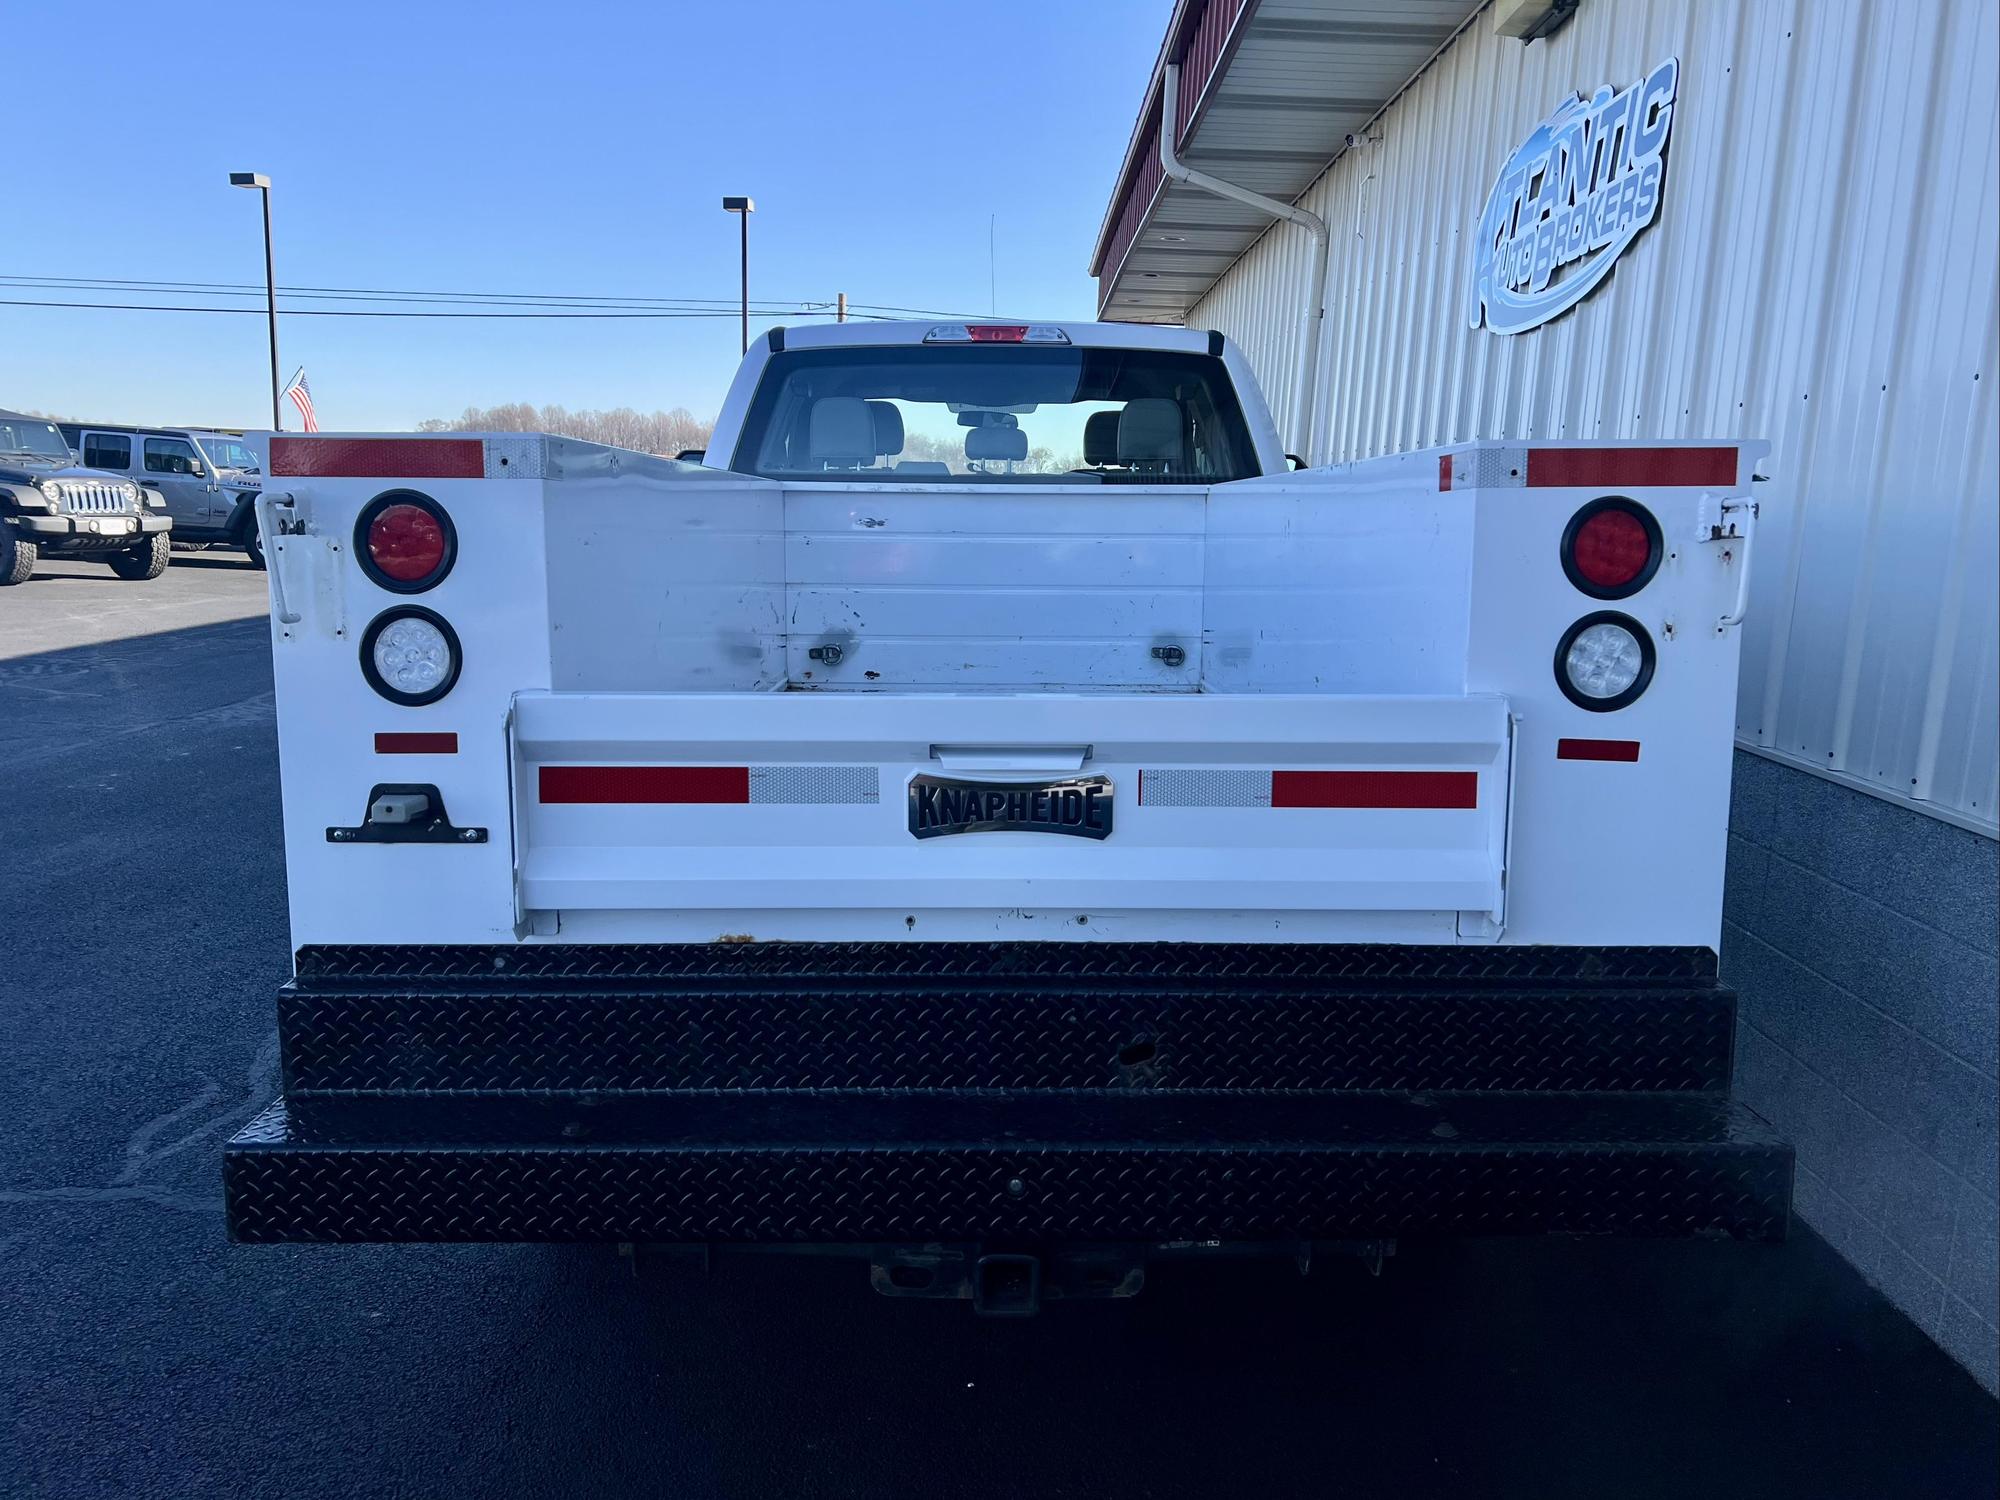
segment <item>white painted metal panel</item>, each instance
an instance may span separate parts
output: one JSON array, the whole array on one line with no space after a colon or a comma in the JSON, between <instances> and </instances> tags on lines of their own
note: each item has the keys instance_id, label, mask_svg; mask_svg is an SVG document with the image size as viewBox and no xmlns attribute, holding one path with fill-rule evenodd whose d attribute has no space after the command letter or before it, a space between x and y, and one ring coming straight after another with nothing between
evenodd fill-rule
<instances>
[{"instance_id":1,"label":"white painted metal panel","mask_svg":"<svg viewBox=\"0 0 2000 1500\"><path fill-rule=\"evenodd\" d=\"M785 670L782 642L783 576L782 504L779 486L770 480L686 470L667 479L631 473L600 479L559 482L543 516L548 571L549 641L554 687L573 690L728 691L782 686Z\"/></svg>"},{"instance_id":2,"label":"white painted metal panel","mask_svg":"<svg viewBox=\"0 0 2000 1500\"><path fill-rule=\"evenodd\" d=\"M521 806L521 901L529 911L560 911L566 929L595 911L644 912L653 938L709 940L722 930L716 912L746 912L757 936L790 936L834 905L889 913L932 934L946 914L976 909L1052 913L1070 927L1098 912L1262 913L1268 936L1333 913L1430 914L1447 941L1461 912L1485 921L1501 917L1510 742L1507 701L1497 696L1361 698L1336 696L764 694L757 695L528 694L517 699L512 723ZM1077 771L1109 777L1115 796L1114 836L1103 841L1010 831L920 840L909 834L906 791L913 774L961 769L942 752L944 745L1006 747L1020 770L982 774L1027 783ZM536 791L542 767L574 765L865 766L878 775L880 800L824 805L542 803ZM1147 767L1265 776L1273 769L1448 772L1477 779L1467 806L1146 805L1138 781ZM1045 770L1033 772L1035 747L1047 747Z\"/></svg>"},{"instance_id":3,"label":"white painted metal panel","mask_svg":"<svg viewBox=\"0 0 2000 1500\"><path fill-rule=\"evenodd\" d=\"M1738 743L1990 833L2000 798L1994 477L2000 473L2000 333L1996 333L2000 11L1990 0L1588 1L1555 38L1527 46L1471 26L1299 201L1334 226L1327 337L1310 458L1325 463L1474 438L1772 438L1737 717ZM1506 338L1467 326L1470 235L1500 162L1568 92L1627 84L1670 55L1682 65L1662 213L1590 300L1542 330ZM1264 235L1190 314L1191 325L1223 330L1248 351L1275 411L1290 412L1307 243L1282 225Z\"/></svg>"},{"instance_id":4,"label":"white painted metal panel","mask_svg":"<svg viewBox=\"0 0 2000 1500\"><path fill-rule=\"evenodd\" d=\"M1200 682L1204 489L1121 486L949 488L793 486L785 491L786 647L793 685L871 689L1118 688L1193 691ZM1155 646L1182 652L1177 666L1151 654Z\"/></svg>"},{"instance_id":5,"label":"white painted metal panel","mask_svg":"<svg viewBox=\"0 0 2000 1500\"><path fill-rule=\"evenodd\" d=\"M1455 693L1464 691L1473 534L1472 493L1421 493L1404 484L1332 483L1328 470L1220 485L1210 496L1206 558L1204 687L1215 692Z\"/></svg>"}]
</instances>

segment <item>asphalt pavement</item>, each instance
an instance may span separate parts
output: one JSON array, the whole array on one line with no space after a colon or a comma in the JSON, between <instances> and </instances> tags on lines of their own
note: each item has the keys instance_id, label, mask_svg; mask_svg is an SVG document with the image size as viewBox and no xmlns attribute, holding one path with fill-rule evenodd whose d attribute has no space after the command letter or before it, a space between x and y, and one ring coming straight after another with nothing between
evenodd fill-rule
<instances>
[{"instance_id":1,"label":"asphalt pavement","mask_svg":"<svg viewBox=\"0 0 2000 1500\"><path fill-rule=\"evenodd\" d=\"M962 1496L1746 1496L1992 1496L2000 1479L2000 1407L1805 1228L1783 1246L1566 1240L1405 1245L1377 1279L1350 1263L1166 1264L1133 1302L1052 1306L1030 1321L977 1320L960 1304L881 1300L849 1263L765 1256L632 1269L608 1249L553 1247L230 1247L218 1193L220 1143L276 1092L272 990L289 968L263 576L222 551L178 556L164 579L132 584L88 563L46 562L31 583L0 591L0 1058L0 1494L11 1496Z\"/></svg>"}]
</instances>

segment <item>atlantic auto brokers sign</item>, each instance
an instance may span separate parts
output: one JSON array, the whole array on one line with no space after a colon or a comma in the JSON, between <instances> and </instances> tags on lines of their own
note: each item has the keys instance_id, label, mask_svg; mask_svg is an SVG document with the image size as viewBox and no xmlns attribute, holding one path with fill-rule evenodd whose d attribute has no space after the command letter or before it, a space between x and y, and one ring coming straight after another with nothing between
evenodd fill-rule
<instances>
[{"instance_id":1,"label":"atlantic auto brokers sign","mask_svg":"<svg viewBox=\"0 0 2000 1500\"><path fill-rule=\"evenodd\" d=\"M1678 59L1667 59L1640 80L1616 91L1604 84L1589 98L1573 96L1537 127L1503 164L1481 216L1473 249L1469 326L1508 335L1532 329L1575 307L1610 276L1618 259L1659 214L1678 77Z\"/></svg>"}]
</instances>

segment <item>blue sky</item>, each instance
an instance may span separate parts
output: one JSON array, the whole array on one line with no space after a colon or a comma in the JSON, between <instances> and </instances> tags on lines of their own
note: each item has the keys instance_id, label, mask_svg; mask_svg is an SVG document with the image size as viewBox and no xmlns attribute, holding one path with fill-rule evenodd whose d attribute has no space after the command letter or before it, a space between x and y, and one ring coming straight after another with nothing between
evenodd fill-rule
<instances>
[{"instance_id":1,"label":"blue sky","mask_svg":"<svg viewBox=\"0 0 2000 1500\"><path fill-rule=\"evenodd\" d=\"M724 193L751 194L752 295L985 312L989 304L988 223L994 216L999 312L1083 319L1095 308L1087 259L1170 7L1169 0L742 0L716 5L579 0L571 4L151 4L23 5L8 20L10 55L54 59L45 94L32 82L9 113L8 156L17 170L0 275L262 284L257 195L227 186L230 169L271 176L280 285L731 299L738 289L736 222L718 207ZM396 428L502 401L714 411L739 355L735 320L489 321L309 317L280 321L285 374L303 361L326 429ZM262 317L0 307L0 404L103 419L260 425L268 421L268 365ZM159 294L15 288L0 297L158 303ZM179 301L258 307L257 300L195 293Z\"/></svg>"}]
</instances>

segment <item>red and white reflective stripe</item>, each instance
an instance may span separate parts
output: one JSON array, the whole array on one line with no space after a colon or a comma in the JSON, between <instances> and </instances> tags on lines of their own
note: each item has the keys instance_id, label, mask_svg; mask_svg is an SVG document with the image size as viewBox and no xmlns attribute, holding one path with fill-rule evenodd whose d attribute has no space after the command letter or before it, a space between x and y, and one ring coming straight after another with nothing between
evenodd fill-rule
<instances>
[{"instance_id":1,"label":"red and white reflective stripe","mask_svg":"<svg viewBox=\"0 0 2000 1500\"><path fill-rule=\"evenodd\" d=\"M863 804L879 802L879 770L872 766L767 766L563 765L539 767L536 798L543 805L684 805Z\"/></svg>"},{"instance_id":2,"label":"red and white reflective stripe","mask_svg":"<svg viewBox=\"0 0 2000 1500\"><path fill-rule=\"evenodd\" d=\"M458 749L458 735L454 732L379 732L374 735L374 749L377 754L456 754Z\"/></svg>"},{"instance_id":3,"label":"red and white reflective stripe","mask_svg":"<svg viewBox=\"0 0 2000 1500\"><path fill-rule=\"evenodd\" d=\"M1283 809L1429 809L1470 810L1478 806L1478 774L1472 771L1398 770L1269 770L1149 769L1140 771L1138 802L1146 807L1267 807Z\"/></svg>"},{"instance_id":4,"label":"red and white reflective stripe","mask_svg":"<svg viewBox=\"0 0 2000 1500\"><path fill-rule=\"evenodd\" d=\"M1559 738L1557 748L1558 759L1635 763L1639 760L1640 742L1632 740L1573 738Z\"/></svg>"},{"instance_id":5,"label":"red and white reflective stripe","mask_svg":"<svg viewBox=\"0 0 2000 1500\"><path fill-rule=\"evenodd\" d=\"M274 477L345 477L418 479L486 477L484 444L478 439L412 437L408 438L357 438L314 436L274 436L271 441L270 472Z\"/></svg>"},{"instance_id":6,"label":"red and white reflective stripe","mask_svg":"<svg viewBox=\"0 0 2000 1500\"><path fill-rule=\"evenodd\" d=\"M1736 446L1661 446L1612 448L1482 448L1440 455L1437 490L1556 487L1628 489L1670 487L1733 488L1737 483L1740 453Z\"/></svg>"}]
</instances>

